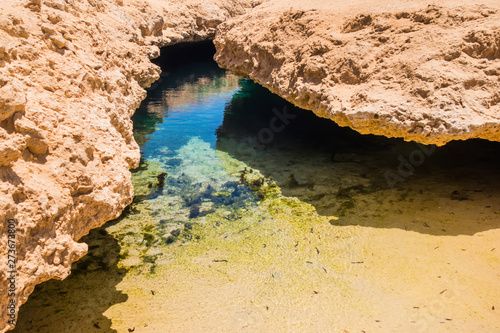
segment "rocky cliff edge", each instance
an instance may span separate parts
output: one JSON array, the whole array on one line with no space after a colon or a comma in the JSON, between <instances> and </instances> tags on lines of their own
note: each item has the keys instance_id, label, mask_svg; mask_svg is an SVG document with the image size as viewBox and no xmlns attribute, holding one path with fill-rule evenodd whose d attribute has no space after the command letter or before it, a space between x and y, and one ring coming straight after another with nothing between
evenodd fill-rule
<instances>
[{"instance_id":1,"label":"rocky cliff edge","mask_svg":"<svg viewBox=\"0 0 500 333\"><path fill-rule=\"evenodd\" d=\"M398 137L423 143L442 145L449 141L476 138L500 141L500 2L495 0L467 1L378 1L366 0L328 2L316 0L304 2L277 0L263 3L248 13L226 22L219 29L215 42L217 49L216 59L219 64L239 74L252 79L291 102L320 116L331 119L342 126L348 126L361 133Z\"/></svg>"},{"instance_id":2,"label":"rocky cliff edge","mask_svg":"<svg viewBox=\"0 0 500 333\"><path fill-rule=\"evenodd\" d=\"M217 60L222 66L254 80L297 105L363 133L370 133L441 145L451 140L477 138L500 141L500 5L497 0L465 1L386 1L382 3L366 0L329 2L316 0L301 3L293 1L197 0L180 1L166 0L82 0L2 0L0 8L0 251L3 263L8 264L8 254L15 256L15 281L4 265L0 272L0 332L9 329L9 302L13 298L16 308L25 302L35 285L51 278L64 279L69 273L71 264L87 252L86 245L76 242L91 229L117 217L133 197L129 170L139 163L139 149L133 138L130 117L146 94L144 89L159 77L161 71L148 60L159 55L159 47L181 42L212 39L216 32ZM8 296L12 280L15 284L14 297ZM11 241L15 242L14 252L9 252ZM9 229L9 220L16 226Z\"/></svg>"},{"instance_id":3,"label":"rocky cliff edge","mask_svg":"<svg viewBox=\"0 0 500 333\"><path fill-rule=\"evenodd\" d=\"M2 267L0 271L0 332L11 328L8 305L13 301L16 308L25 302L35 285L52 278L62 279L69 275L71 264L86 253L87 245L76 242L91 229L119 216L122 210L131 202L133 195L129 169L137 166L140 158L139 148L133 138L131 116L147 94L144 89L159 78L160 70L148 60L159 55L159 47L180 42L213 39L216 26L229 17L242 14L252 2L234 0L202 1L68 0L2 0L0 8L0 252ZM15 266L7 270L8 254L16 259ZM9 240L9 219L16 224ZM11 297L9 289L15 290Z\"/></svg>"}]
</instances>

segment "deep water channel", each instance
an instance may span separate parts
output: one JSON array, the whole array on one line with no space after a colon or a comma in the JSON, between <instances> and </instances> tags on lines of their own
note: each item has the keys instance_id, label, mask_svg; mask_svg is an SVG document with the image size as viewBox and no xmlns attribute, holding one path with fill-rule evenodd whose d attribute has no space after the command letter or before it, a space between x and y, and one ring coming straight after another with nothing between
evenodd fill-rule
<instances>
[{"instance_id":1,"label":"deep water channel","mask_svg":"<svg viewBox=\"0 0 500 333\"><path fill-rule=\"evenodd\" d=\"M72 273L65 281L50 281L38 286L20 312L17 332L344 332L432 332L442 330L488 332L500 329L500 200L500 144L477 140L451 143L441 148L374 136L364 136L293 106L259 85L220 69L212 59L212 44L166 48L158 61L164 73L133 117L135 136L141 148L141 165L132 172L136 198L119 219L110 222L81 239L89 245L89 254L73 265Z\"/></svg>"}]
</instances>

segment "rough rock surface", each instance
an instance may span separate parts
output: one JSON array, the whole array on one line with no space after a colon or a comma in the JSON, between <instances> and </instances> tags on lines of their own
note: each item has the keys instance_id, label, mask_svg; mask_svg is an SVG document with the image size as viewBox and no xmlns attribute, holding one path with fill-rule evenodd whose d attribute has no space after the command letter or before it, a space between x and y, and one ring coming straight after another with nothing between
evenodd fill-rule
<instances>
[{"instance_id":1,"label":"rough rock surface","mask_svg":"<svg viewBox=\"0 0 500 333\"><path fill-rule=\"evenodd\" d=\"M16 308L24 303L36 284L52 278L64 279L69 273L71 264L86 253L87 245L76 242L90 230L119 215L125 206L131 202L133 194L129 169L138 166L140 154L132 133L131 116L147 93L143 90L159 77L160 70L148 60L159 55L159 47L175 43L213 38L216 26L229 17L242 14L252 1L238 0L141 1L123 0L2 0L0 8L0 253L2 265L0 272L0 332L9 330L7 311L9 283L7 279L8 219L17 221L16 244Z\"/></svg>"},{"instance_id":2,"label":"rough rock surface","mask_svg":"<svg viewBox=\"0 0 500 333\"><path fill-rule=\"evenodd\" d=\"M51 278L65 278L69 273L71 264L86 253L86 245L76 242L90 230L117 216L132 199L133 192L128 169L138 165L139 149L133 138L130 117L145 95L144 89L159 77L159 69L148 60L159 55L159 47L180 42L213 39L217 25L229 18L236 17L222 26L216 40L219 63L238 73L251 78L298 105L361 132L403 137L408 140L441 144L450 140L478 137L498 141L500 137L500 3L496 0L479 0L472 4L463 0L444 0L432 5L423 1L343 1L329 2L316 0L304 2L278 0L265 2L246 0L0 0L0 256L4 266L8 254L8 219L16 220L16 307L25 302L35 285ZM9 329L7 312L8 276L5 266L0 269L0 332Z\"/></svg>"},{"instance_id":3,"label":"rough rock surface","mask_svg":"<svg viewBox=\"0 0 500 333\"><path fill-rule=\"evenodd\" d=\"M216 58L219 64L239 74L252 79L295 104L364 134L376 134L441 145L451 140L477 138L500 141L500 2L496 0L466 1L461 0L429 1L413 0L376 2L372 0L340 1L330 2L317 0L300 2L296 1L277 0L263 3L246 14L227 21L219 28L215 42L218 50Z\"/></svg>"}]
</instances>

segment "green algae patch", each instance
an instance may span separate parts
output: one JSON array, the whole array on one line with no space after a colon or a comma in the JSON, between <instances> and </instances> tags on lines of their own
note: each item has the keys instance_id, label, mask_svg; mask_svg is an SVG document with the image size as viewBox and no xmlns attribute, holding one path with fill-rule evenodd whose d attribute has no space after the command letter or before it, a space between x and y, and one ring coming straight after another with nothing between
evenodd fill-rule
<instances>
[{"instance_id":1,"label":"green algae patch","mask_svg":"<svg viewBox=\"0 0 500 333\"><path fill-rule=\"evenodd\" d=\"M144 261L134 269L134 274L138 279L145 274L159 278L174 272L180 276L189 275L232 281L248 278L252 286L259 284L261 289L272 288L265 292L273 295L272 286L280 285L279 293L292 295L303 292L310 293L320 284L332 284L345 290L346 285L337 278L341 272L345 271L345 266L334 261L342 252L337 244L330 248L325 247L321 237L332 235L332 245L341 235L327 222L332 218L318 216L311 206L289 198L278 198L264 201L251 209L240 209L233 211L220 211L207 215L202 223L198 223L184 233L182 238L167 246L157 246L161 253L154 263ZM197 239L186 236L197 235Z\"/></svg>"},{"instance_id":2,"label":"green algae patch","mask_svg":"<svg viewBox=\"0 0 500 333\"><path fill-rule=\"evenodd\" d=\"M279 186L273 181L267 180L258 170L252 169L224 153L203 149L206 157L200 162L200 156L193 147L203 147L204 143L194 139L191 147L182 148L179 153L193 165L203 165L200 169L183 169L182 174L190 176L191 181L179 182L166 182L166 191L170 183L181 184L178 196L171 197L163 195L153 200L146 200L134 204L136 213L125 217L120 223L110 227L111 232L120 240L122 255L118 266L130 269L137 275L144 274L150 275L159 274L165 269L188 270L197 269L200 260L215 264L251 269L256 275L283 264L302 267L307 260L299 259L294 255L283 261L283 254L306 250L312 254L318 251L315 247L306 246L303 238L316 237L314 229L334 229L329 222L337 218L330 216L320 216L312 205L303 202L296 198L283 197ZM196 194L191 185L182 187L203 175L205 180L207 169L215 175L209 185L199 186ZM164 170L159 163L151 163L142 171L150 177ZM170 178L174 176L176 171L168 170ZM225 179L218 170L222 170L227 175ZM144 174L138 177L143 182ZM325 272L324 266L320 271ZM213 191L206 190L213 187Z\"/></svg>"},{"instance_id":3,"label":"green algae patch","mask_svg":"<svg viewBox=\"0 0 500 333\"><path fill-rule=\"evenodd\" d=\"M146 199L151 193L153 188L157 187L159 182L157 177L163 173L166 173L167 170L163 161L159 158L153 158L146 160L141 160L140 167L133 172L132 183L134 188L135 202Z\"/></svg>"}]
</instances>

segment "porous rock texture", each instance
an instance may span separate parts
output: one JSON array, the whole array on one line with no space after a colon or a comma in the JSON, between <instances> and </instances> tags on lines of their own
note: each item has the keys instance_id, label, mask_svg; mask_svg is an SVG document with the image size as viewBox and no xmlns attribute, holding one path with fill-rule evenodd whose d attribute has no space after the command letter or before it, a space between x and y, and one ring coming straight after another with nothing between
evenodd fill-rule
<instances>
[{"instance_id":1,"label":"porous rock texture","mask_svg":"<svg viewBox=\"0 0 500 333\"><path fill-rule=\"evenodd\" d=\"M17 308L26 301L36 284L52 278L64 279L69 273L71 264L86 253L87 245L76 242L90 230L118 216L132 200L133 194L129 169L137 166L140 158L139 148L133 138L131 116L147 93L143 90L159 78L160 69L149 61L159 55L159 47L176 43L212 39L216 26L229 17L241 14L253 4L250 0L190 0L186 1L152 0L0 0L0 263L0 332L13 327L8 321L7 305L10 300L7 261L8 254L16 256L15 300ZM15 254L8 252L8 219L14 219L17 225Z\"/></svg>"},{"instance_id":2,"label":"porous rock texture","mask_svg":"<svg viewBox=\"0 0 500 333\"><path fill-rule=\"evenodd\" d=\"M8 219L16 220L16 308L25 302L35 285L51 278L64 279L69 273L71 264L86 253L86 245L76 242L91 229L117 217L133 196L129 170L139 164L139 149L133 138L130 117L146 94L144 89L159 77L160 70L148 60L159 55L159 47L182 42L212 39L217 28L217 62L235 72L253 79L291 102L360 132L400 137L425 143L443 144L450 140L476 137L499 141L500 137L500 4L497 0L389 1L357 0L323 1L185 0L0 0L0 253L2 265L0 272L0 333L12 328L7 311L9 282L7 278Z\"/></svg>"},{"instance_id":3,"label":"porous rock texture","mask_svg":"<svg viewBox=\"0 0 500 333\"><path fill-rule=\"evenodd\" d=\"M300 107L311 110L319 116L332 119L342 126L348 126L363 134L376 134L413 140L421 143L442 145L451 140L477 138L500 141L500 2L496 0L465 1L461 0L428 1L414 0L405 1L395 0L384 1L356 0L324 1L320 0L304 1L273 0L263 3L246 14L227 21L219 27L215 42L217 49L216 61L222 66L236 73L252 79Z\"/></svg>"}]
</instances>

